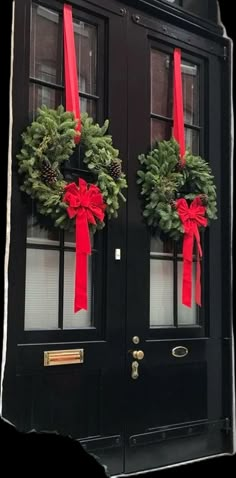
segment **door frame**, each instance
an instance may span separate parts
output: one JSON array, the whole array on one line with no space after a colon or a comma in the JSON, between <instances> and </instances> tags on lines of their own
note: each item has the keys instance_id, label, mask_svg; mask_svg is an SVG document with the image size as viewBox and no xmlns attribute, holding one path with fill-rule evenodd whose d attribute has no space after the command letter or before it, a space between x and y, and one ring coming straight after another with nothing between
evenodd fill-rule
<instances>
[{"instance_id":1,"label":"door frame","mask_svg":"<svg viewBox=\"0 0 236 478\"><path fill-rule=\"evenodd\" d=\"M224 185L221 190L221 201L227 209L230 204L230 209L227 214L222 215L222 229L226 237L225 242L221 244L220 253L222 264L226 265L223 270L221 289L223 298L221 310L223 315L228 318L227 322L223 324L223 334L225 346L224 363L223 367L228 374L228 384L231 385L231 377L233 377L232 344L233 339L232 332L232 304L231 289L227 286L232 275L231 268L232 219L232 205L230 176L232 171L232 158L231 162L226 161L225 168L222 168L221 178L219 182ZM226 119L226 126L223 131L223 138L221 146L222 155L232 156L230 144L230 135L231 119L229 114L231 98L230 99L231 85L231 64L229 60L231 55L231 43L226 39L221 38L220 33L220 28L213 28L209 31L205 29L207 24L203 21L199 21L195 26L195 30L199 33L201 31L206 37L217 39L215 43L220 44L222 63L222 81L226 86L221 98L222 110ZM20 195L17 182L13 183L13 192L14 208L8 208L8 218L12 213L11 230L11 236L17 238L17 244L11 241L10 248L15 248L15 254L10 253L10 264L9 269L11 273L11 286L17 286L14 277L14 268L25 269L24 255L17 254L17 250L25 250L25 242L17 234L17 228L14 222L14 218L23 217L22 212L22 207L19 200ZM18 150L19 142L15 140L17 138L27 122L27 113L25 109L25 95L18 95L18 107L15 111L14 117L13 138L13 157ZM170 20L169 14L173 11L169 5L163 6L162 2L151 2L154 4L150 7L150 11L157 13L162 18L167 18ZM9 317L14 312L16 317L19 309L17 307L18 299L16 294L13 301L9 301ZM11 341L8 340L8 352L12 342L12 337L16 337L15 332L15 324L8 321L8 336L11 336ZM179 17L177 14L178 25L188 26L188 20L193 16L181 13ZM225 400L225 408L230 407L233 411L233 405L234 401L233 394ZM113 122L112 128L113 136L116 136L120 125ZM18 64L19 72L22 67L21 59L17 54L14 60ZM10 363L14 366L14 352L12 348ZM16 28L19 27L20 16L16 14ZM127 143L127 138L124 134L123 143L124 150ZM144 2L140 1L139 6L144 9ZM115 110L117 103L114 97L114 102L113 109ZM118 232L118 222L113 226ZM212 250L212 257L215 257L216 250ZM95 1L87 0L91 4L96 5ZM212 306L214 311L214 299L212 296ZM129 4L133 2L126 1L121 4ZM107 2L107 9L113 8ZM74 1L73 4L78 5L80 1ZM116 14L122 16L122 14L117 10ZM5 314L5 325L7 322L7 315ZM125 224L125 217L122 217L123 224ZM11 168L11 161L9 161L9 171ZM13 172L16 178L16 167ZM125 248L125 240L123 243L123 251ZM10 187L8 183L8 192L10 191ZM7 278L7 267L5 273ZM14 420L14 409L12 416ZM28 47L25 43L26 51ZM233 392L233 383L231 388ZM136 13L137 9L133 11Z\"/></svg>"}]
</instances>

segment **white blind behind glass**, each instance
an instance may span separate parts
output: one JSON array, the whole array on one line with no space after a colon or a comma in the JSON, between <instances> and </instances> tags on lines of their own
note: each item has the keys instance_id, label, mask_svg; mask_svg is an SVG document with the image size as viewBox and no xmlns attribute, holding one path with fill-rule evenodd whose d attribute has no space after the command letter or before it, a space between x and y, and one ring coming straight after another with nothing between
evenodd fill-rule
<instances>
[{"instance_id":1,"label":"white blind behind glass","mask_svg":"<svg viewBox=\"0 0 236 478\"><path fill-rule=\"evenodd\" d=\"M173 326L173 262L168 260L152 259L150 261L150 326L153 327L161 326L162 327L169 326Z\"/></svg>"},{"instance_id":2,"label":"white blind behind glass","mask_svg":"<svg viewBox=\"0 0 236 478\"><path fill-rule=\"evenodd\" d=\"M59 275L59 252L51 250L27 249L26 258L26 282L25 305L25 329L42 330L57 329L58 327Z\"/></svg>"}]
</instances>

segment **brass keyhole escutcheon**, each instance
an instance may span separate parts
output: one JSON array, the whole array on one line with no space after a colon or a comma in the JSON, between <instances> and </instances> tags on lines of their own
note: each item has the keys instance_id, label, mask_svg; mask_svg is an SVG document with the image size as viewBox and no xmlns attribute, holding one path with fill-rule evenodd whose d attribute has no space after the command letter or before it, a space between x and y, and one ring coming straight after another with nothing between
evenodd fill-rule
<instances>
[{"instance_id":1,"label":"brass keyhole escutcheon","mask_svg":"<svg viewBox=\"0 0 236 478\"><path fill-rule=\"evenodd\" d=\"M137 336L134 336L132 339L132 340L135 345L139 344L140 340L141 339Z\"/></svg>"},{"instance_id":2,"label":"brass keyhole escutcheon","mask_svg":"<svg viewBox=\"0 0 236 478\"><path fill-rule=\"evenodd\" d=\"M137 361L133 361L132 364L132 370L131 375L132 379L137 379L139 376L138 370L139 364Z\"/></svg>"},{"instance_id":3,"label":"brass keyhole escutcheon","mask_svg":"<svg viewBox=\"0 0 236 478\"><path fill-rule=\"evenodd\" d=\"M137 350L133 351L133 358L137 360L142 360L144 357L144 352L141 350Z\"/></svg>"},{"instance_id":4,"label":"brass keyhole escutcheon","mask_svg":"<svg viewBox=\"0 0 236 478\"><path fill-rule=\"evenodd\" d=\"M189 352L188 348L184 346L177 346L172 349L172 355L177 358L182 358L186 356Z\"/></svg>"}]
</instances>

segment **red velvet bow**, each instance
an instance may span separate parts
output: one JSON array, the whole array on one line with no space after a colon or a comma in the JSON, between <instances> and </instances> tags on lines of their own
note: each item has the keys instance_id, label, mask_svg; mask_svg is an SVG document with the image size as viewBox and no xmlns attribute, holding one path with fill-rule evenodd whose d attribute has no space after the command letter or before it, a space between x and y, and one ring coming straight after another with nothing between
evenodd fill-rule
<instances>
[{"instance_id":1,"label":"red velvet bow","mask_svg":"<svg viewBox=\"0 0 236 478\"><path fill-rule=\"evenodd\" d=\"M192 290L192 274L193 250L194 238L196 239L197 247L197 269L196 280L195 299L197 304L201 307L201 282L200 278L201 274L199 257L202 257L202 250L200 242L200 236L198 227L200 226L207 227L207 220L204 216L206 211L206 207L202 205L201 198L196 196L189 208L186 200L182 198L176 201L176 207L180 218L183 224L184 228L183 253L183 269L182 292L182 303L191 308Z\"/></svg>"},{"instance_id":2,"label":"red velvet bow","mask_svg":"<svg viewBox=\"0 0 236 478\"><path fill-rule=\"evenodd\" d=\"M88 223L96 224L95 216L102 222L104 218L104 211L106 207L103 201L103 197L100 190L97 186L93 185L88 186L85 180L79 178L79 188L75 183L71 183L65 186L66 192L62 200L68 204L67 212L70 218L76 217L76 258L75 281L75 288L74 311L75 313L81 309L87 310L87 254L91 254L91 247Z\"/></svg>"}]
</instances>

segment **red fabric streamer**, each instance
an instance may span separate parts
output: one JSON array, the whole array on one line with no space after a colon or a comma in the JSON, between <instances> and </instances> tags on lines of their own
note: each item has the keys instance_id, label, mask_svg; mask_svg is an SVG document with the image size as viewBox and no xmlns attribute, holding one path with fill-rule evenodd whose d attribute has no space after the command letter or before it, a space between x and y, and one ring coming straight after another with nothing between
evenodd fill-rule
<instances>
[{"instance_id":1,"label":"red fabric streamer","mask_svg":"<svg viewBox=\"0 0 236 478\"><path fill-rule=\"evenodd\" d=\"M184 122L183 99L182 86L181 63L181 51L178 47L174 51L174 67L173 90L173 135L175 139L179 144L180 148L180 162L183 166L186 162L184 158L185 152L185 139Z\"/></svg>"},{"instance_id":2,"label":"red fabric streamer","mask_svg":"<svg viewBox=\"0 0 236 478\"><path fill-rule=\"evenodd\" d=\"M206 211L206 207L202 205L201 197L197 196L191 203L190 207L188 207L187 201L183 198L176 200L176 207L180 218L184 228L183 253L183 268L182 291L182 303L191 308L192 298L192 272L193 252L194 238L196 239L197 249L197 270L196 275L195 298L197 304L201 307L201 280L200 257L202 257L202 250L200 242L200 236L198 227L200 226L207 227L207 220L204 216Z\"/></svg>"},{"instance_id":3,"label":"red fabric streamer","mask_svg":"<svg viewBox=\"0 0 236 478\"><path fill-rule=\"evenodd\" d=\"M72 8L69 4L64 4L63 14L64 36L64 53L65 85L66 107L66 111L74 113L75 120L78 122L74 131L81 133L80 109L79 86L77 71L76 55L73 25L72 14ZM75 135L75 143L79 143L80 139L80 135Z\"/></svg>"},{"instance_id":4,"label":"red fabric streamer","mask_svg":"<svg viewBox=\"0 0 236 478\"><path fill-rule=\"evenodd\" d=\"M106 207L103 201L103 197L99 188L94 185L88 185L86 181L80 178L79 181L79 188L75 183L71 183L65 186L65 194L63 198L63 201L68 204L67 211L69 217L71 218L76 217L76 257L75 280L75 287L74 310L75 314L79 310L83 309L87 310L87 255L91 253L91 247L88 223L96 224L95 216L102 222L104 218L104 211Z\"/></svg>"}]
</instances>

